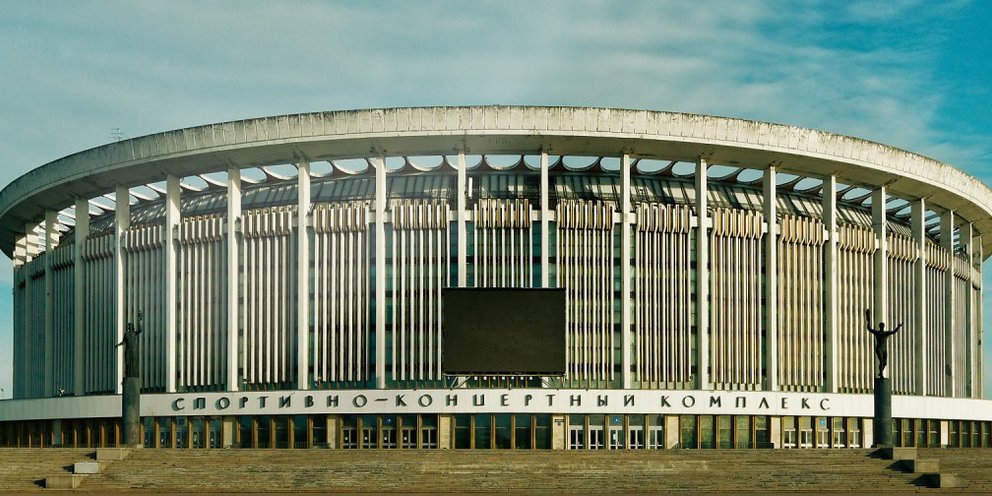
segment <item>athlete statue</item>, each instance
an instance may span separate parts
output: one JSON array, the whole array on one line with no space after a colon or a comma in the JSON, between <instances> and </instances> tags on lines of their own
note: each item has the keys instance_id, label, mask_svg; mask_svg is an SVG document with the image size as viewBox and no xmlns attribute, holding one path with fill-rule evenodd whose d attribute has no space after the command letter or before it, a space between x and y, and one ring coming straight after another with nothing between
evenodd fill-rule
<instances>
[{"instance_id":1,"label":"athlete statue","mask_svg":"<svg viewBox=\"0 0 992 496\"><path fill-rule=\"evenodd\" d=\"M875 338L875 354L878 360L879 365L877 375L879 378L883 377L883 373L887 365L887 360L888 356L887 349L887 342L888 338L896 333L903 327L901 323L894 329L890 331L885 331L885 323L879 322L877 331L871 327L871 310L865 310L866 325L867 329Z\"/></svg>"},{"instance_id":2,"label":"athlete statue","mask_svg":"<svg viewBox=\"0 0 992 496\"><path fill-rule=\"evenodd\" d=\"M138 337L142 331L141 323L143 319L143 312L139 310L137 316L137 326L133 323L127 323L125 332L123 337L123 341L117 344L116 347L124 346L124 377L139 377Z\"/></svg>"}]
</instances>

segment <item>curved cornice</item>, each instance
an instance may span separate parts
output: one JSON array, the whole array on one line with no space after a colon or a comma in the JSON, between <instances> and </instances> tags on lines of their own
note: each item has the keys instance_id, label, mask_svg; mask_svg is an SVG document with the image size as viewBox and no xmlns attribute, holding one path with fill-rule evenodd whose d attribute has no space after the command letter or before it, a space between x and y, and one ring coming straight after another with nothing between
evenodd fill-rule
<instances>
[{"instance_id":1,"label":"curved cornice","mask_svg":"<svg viewBox=\"0 0 992 496\"><path fill-rule=\"evenodd\" d=\"M840 182L871 187L887 186L891 194L905 198L927 198L928 208L952 210L981 234L992 231L992 190L977 179L949 165L917 154L861 139L804 128L739 119L657 111L593 108L499 106L372 109L297 114L242 120L170 131L113 143L70 155L39 167L14 180L0 192L0 248L11 257L15 239L29 222L41 222L46 211L66 208L77 198L89 198L112 191L116 186L135 186L163 180L168 174L181 176L224 170L233 165L246 167L297 161L396 154L411 155L448 154L461 150L475 154L534 153L544 150L554 154L608 156L626 152L636 156L690 161L703 157L713 163L763 168L773 163L793 172L816 177L836 174ZM983 253L992 253L992 236L987 236Z\"/></svg>"}]
</instances>

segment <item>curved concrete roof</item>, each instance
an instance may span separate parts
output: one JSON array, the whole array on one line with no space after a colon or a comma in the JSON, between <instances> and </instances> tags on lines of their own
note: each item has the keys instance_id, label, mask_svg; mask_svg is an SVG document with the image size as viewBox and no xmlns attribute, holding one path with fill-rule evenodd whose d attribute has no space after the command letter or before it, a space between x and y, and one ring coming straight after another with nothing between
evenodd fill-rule
<instances>
[{"instance_id":1,"label":"curved concrete roof","mask_svg":"<svg viewBox=\"0 0 992 496\"><path fill-rule=\"evenodd\" d=\"M610 156L625 151L636 156L691 161L703 156L713 163L763 168L772 163L799 174L817 176L836 174L840 182L868 187L886 186L893 196L928 199L928 207L953 210L964 220L973 223L977 234L992 232L992 190L979 180L951 166L920 155L873 142L815 130L762 122L682 113L600 108L493 106L349 110L265 117L176 130L122 141L83 151L45 164L16 179L0 192L0 249L11 257L15 240L28 222L41 222L46 210L59 210L72 204L77 197L89 198L112 191L117 186L134 186L160 181L170 174L180 176L225 170L231 165L250 166L292 162L304 158L311 160L396 154L411 155L450 154L462 149L472 154L537 153L543 149L553 154ZM986 236L983 253L992 255L992 236Z\"/></svg>"}]
</instances>

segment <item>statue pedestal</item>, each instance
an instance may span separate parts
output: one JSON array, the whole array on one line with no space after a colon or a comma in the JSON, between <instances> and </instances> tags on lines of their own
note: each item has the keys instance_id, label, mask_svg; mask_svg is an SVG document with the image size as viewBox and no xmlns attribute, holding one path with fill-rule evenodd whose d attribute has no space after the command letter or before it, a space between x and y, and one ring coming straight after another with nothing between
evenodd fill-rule
<instances>
[{"instance_id":1,"label":"statue pedestal","mask_svg":"<svg viewBox=\"0 0 992 496\"><path fill-rule=\"evenodd\" d=\"M894 443L892 431L893 431L892 408L892 400L891 378L880 378L876 377L874 381L874 423L873 427L874 447L892 447Z\"/></svg>"},{"instance_id":2,"label":"statue pedestal","mask_svg":"<svg viewBox=\"0 0 992 496\"><path fill-rule=\"evenodd\" d=\"M139 447L143 445L143 441L141 438L140 399L141 379L137 377L125 377L123 383L122 407L123 429L122 447Z\"/></svg>"}]
</instances>

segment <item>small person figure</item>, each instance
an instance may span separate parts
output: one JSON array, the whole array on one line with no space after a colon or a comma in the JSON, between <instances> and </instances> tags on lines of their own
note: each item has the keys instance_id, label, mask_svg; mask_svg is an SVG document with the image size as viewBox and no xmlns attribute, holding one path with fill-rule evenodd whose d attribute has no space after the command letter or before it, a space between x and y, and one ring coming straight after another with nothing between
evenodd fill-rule
<instances>
[{"instance_id":1,"label":"small person figure","mask_svg":"<svg viewBox=\"0 0 992 496\"><path fill-rule=\"evenodd\" d=\"M877 377L881 378L887 365L887 342L888 338L896 333L903 327L901 323L894 329L890 331L885 331L885 324L880 322L878 325L878 330L873 329L871 325L871 311L866 309L865 314L867 330L875 337L875 354L879 362L879 367L877 373Z\"/></svg>"},{"instance_id":2,"label":"small person figure","mask_svg":"<svg viewBox=\"0 0 992 496\"><path fill-rule=\"evenodd\" d=\"M116 347L124 346L124 377L137 378L139 374L138 337L143 330L141 324L143 317L143 312L139 310L137 316L137 325L129 322L126 326L126 330L123 337L123 341L117 344Z\"/></svg>"}]
</instances>

